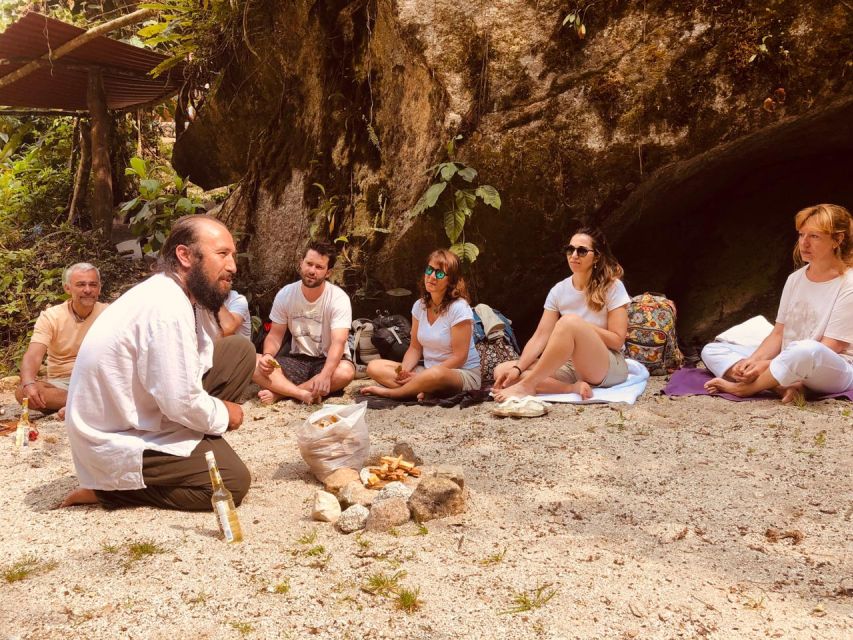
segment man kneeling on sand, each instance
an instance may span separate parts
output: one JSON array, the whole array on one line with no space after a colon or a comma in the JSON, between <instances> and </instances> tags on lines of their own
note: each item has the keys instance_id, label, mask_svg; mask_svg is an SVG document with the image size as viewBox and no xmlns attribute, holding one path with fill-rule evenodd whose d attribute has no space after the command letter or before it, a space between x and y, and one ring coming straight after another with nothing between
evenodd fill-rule
<instances>
[{"instance_id":1,"label":"man kneeling on sand","mask_svg":"<svg viewBox=\"0 0 853 640\"><path fill-rule=\"evenodd\" d=\"M315 242L309 245L299 267L301 281L290 284L281 289L276 296L270 314L271 328L263 344L263 355L259 356L254 381L262 388L258 395L262 402L271 403L282 397L290 397L305 403L310 403L343 388L354 379L355 367L349 352L348 339L352 316L350 299L342 289L325 280L335 263L336 253L334 246L326 242ZM279 355L279 350L288 328L292 336L290 353Z\"/></svg>"},{"instance_id":2,"label":"man kneeling on sand","mask_svg":"<svg viewBox=\"0 0 853 640\"><path fill-rule=\"evenodd\" d=\"M215 316L228 296L236 269L234 240L225 226L214 218L196 214L177 220L159 255L158 273L128 291L102 313L81 345L68 392L66 423L80 488L71 492L60 506L97 503L109 508L142 505L193 511L211 510L211 488L204 453L214 451L222 479L239 505L250 486L250 472L222 436L224 432L237 429L243 421L242 407L236 403L249 384L256 363L253 345L242 336L230 336L216 340L221 334Z\"/></svg>"}]
</instances>

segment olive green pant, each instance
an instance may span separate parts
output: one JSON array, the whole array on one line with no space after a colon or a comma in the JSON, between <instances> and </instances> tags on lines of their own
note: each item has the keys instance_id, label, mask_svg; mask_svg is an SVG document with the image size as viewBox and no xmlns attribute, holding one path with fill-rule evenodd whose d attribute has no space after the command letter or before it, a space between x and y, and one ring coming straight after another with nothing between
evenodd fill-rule
<instances>
[{"instance_id":1,"label":"olive green pant","mask_svg":"<svg viewBox=\"0 0 853 640\"><path fill-rule=\"evenodd\" d=\"M191 511L210 511L212 488L205 458L206 451L213 451L224 483L233 496L235 504L239 505L249 489L251 479L249 470L223 437L205 435L188 457L177 456L151 450L144 451L142 469L145 488L132 490L112 491L95 490L96 495L101 504L108 509L135 506L153 506L162 508ZM215 342L212 367L203 378L203 387L209 394L222 400L234 402L239 400L250 382L256 363L254 346L242 336L229 336Z\"/></svg>"}]
</instances>

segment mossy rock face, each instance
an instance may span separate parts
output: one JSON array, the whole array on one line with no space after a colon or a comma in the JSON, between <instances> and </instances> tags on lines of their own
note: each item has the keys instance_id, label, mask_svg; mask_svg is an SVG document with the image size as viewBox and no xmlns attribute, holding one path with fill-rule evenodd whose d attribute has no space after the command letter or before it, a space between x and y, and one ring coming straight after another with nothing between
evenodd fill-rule
<instances>
[{"instance_id":1,"label":"mossy rock face","mask_svg":"<svg viewBox=\"0 0 853 640\"><path fill-rule=\"evenodd\" d=\"M412 300L390 299L381 292L399 286L415 291L425 257L435 246L447 246L438 210L410 219L408 212L429 184L426 169L442 160L445 141L462 132L457 158L479 170L479 179L501 191L502 210L479 207L466 227L466 239L480 246L481 257L466 271L476 297L513 317L521 334L529 334L538 319L549 287L569 273L559 248L578 223L602 224L615 246L630 293L662 289L678 303L681 334L687 343L705 340L723 326L762 312L772 317L785 274L791 271L792 219L798 208L826 200L853 206L853 140L851 12L841 2L778 0L768 9L730 0L630 3L614 0L591 4L583 14L586 38L562 23L566 4L554 1L501 3L401 0L395 3L280 3L248 8L255 55L243 51L227 67L199 116L175 145L175 165L205 186L241 181L239 190L223 207L222 216L246 233L241 247L252 255L245 280L263 309L292 274L320 200L315 182L343 203L330 226L347 254L335 278L358 297L357 314L388 306L404 312Z\"/></svg>"}]
</instances>

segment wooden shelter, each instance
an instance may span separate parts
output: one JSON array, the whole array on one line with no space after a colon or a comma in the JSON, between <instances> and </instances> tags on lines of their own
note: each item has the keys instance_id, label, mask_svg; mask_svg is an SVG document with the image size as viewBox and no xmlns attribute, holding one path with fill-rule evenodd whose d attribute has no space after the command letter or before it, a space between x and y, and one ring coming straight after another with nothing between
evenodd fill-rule
<instances>
[{"instance_id":1,"label":"wooden shelter","mask_svg":"<svg viewBox=\"0 0 853 640\"><path fill-rule=\"evenodd\" d=\"M183 82L183 66L179 64L155 79L149 73L167 58L155 52L105 37L106 33L149 19L154 12L146 9L131 13L88 30L31 11L0 33L0 105L10 109L0 109L0 114L33 115L89 115L90 136L84 135L72 206L71 217L85 193L89 174L87 156L91 158L94 188L91 210L93 223L109 237L113 216L112 183L108 143L109 111L120 111L155 105L177 94Z\"/></svg>"}]
</instances>

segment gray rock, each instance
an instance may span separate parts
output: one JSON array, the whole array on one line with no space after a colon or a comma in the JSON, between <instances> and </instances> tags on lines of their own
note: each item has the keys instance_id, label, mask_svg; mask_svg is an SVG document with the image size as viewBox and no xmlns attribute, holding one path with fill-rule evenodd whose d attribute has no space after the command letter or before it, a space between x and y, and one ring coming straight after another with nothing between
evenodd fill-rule
<instances>
[{"instance_id":1,"label":"gray rock","mask_svg":"<svg viewBox=\"0 0 853 640\"><path fill-rule=\"evenodd\" d=\"M393 456L402 456L405 461L412 462L419 466L424 461L416 455L411 445L405 442L398 442L393 448Z\"/></svg>"},{"instance_id":2,"label":"gray rock","mask_svg":"<svg viewBox=\"0 0 853 640\"><path fill-rule=\"evenodd\" d=\"M369 531L380 532L386 532L395 526L400 525L408 521L410 516L410 511L405 499L397 497L393 497L374 504L366 520L365 529Z\"/></svg>"},{"instance_id":3,"label":"gray rock","mask_svg":"<svg viewBox=\"0 0 853 640\"><path fill-rule=\"evenodd\" d=\"M314 520L333 523L337 521L341 514L341 508L336 497L332 494L325 491L319 491L315 492L311 518Z\"/></svg>"},{"instance_id":4,"label":"gray rock","mask_svg":"<svg viewBox=\"0 0 853 640\"><path fill-rule=\"evenodd\" d=\"M373 504L375 498L378 492L374 490L364 487L361 482L357 480L349 483L338 492L338 497L342 505L346 507L357 504L368 507Z\"/></svg>"},{"instance_id":5,"label":"gray rock","mask_svg":"<svg viewBox=\"0 0 853 640\"><path fill-rule=\"evenodd\" d=\"M337 496L340 490L349 483L355 480L359 480L359 472L353 469L344 467L335 470L323 480L324 484L325 490Z\"/></svg>"},{"instance_id":6,"label":"gray rock","mask_svg":"<svg viewBox=\"0 0 853 640\"><path fill-rule=\"evenodd\" d=\"M344 533L350 533L364 528L370 512L367 507L357 504L351 506L342 512L341 516L337 521L337 526L340 531Z\"/></svg>"},{"instance_id":7,"label":"gray rock","mask_svg":"<svg viewBox=\"0 0 853 640\"><path fill-rule=\"evenodd\" d=\"M413 492L413 488L407 486L401 482L394 481L389 483L384 487L378 491L373 501L374 505L380 502L393 498L401 498L406 502Z\"/></svg>"},{"instance_id":8,"label":"gray rock","mask_svg":"<svg viewBox=\"0 0 853 640\"><path fill-rule=\"evenodd\" d=\"M465 481L463 468L459 466L442 464L436 468L435 475L438 477L446 478L454 482L462 489L464 489Z\"/></svg>"},{"instance_id":9,"label":"gray rock","mask_svg":"<svg viewBox=\"0 0 853 640\"><path fill-rule=\"evenodd\" d=\"M423 522L434 519L462 513L465 509L465 498L463 490L452 480L442 477L424 477L408 501L414 519L418 522Z\"/></svg>"}]
</instances>

